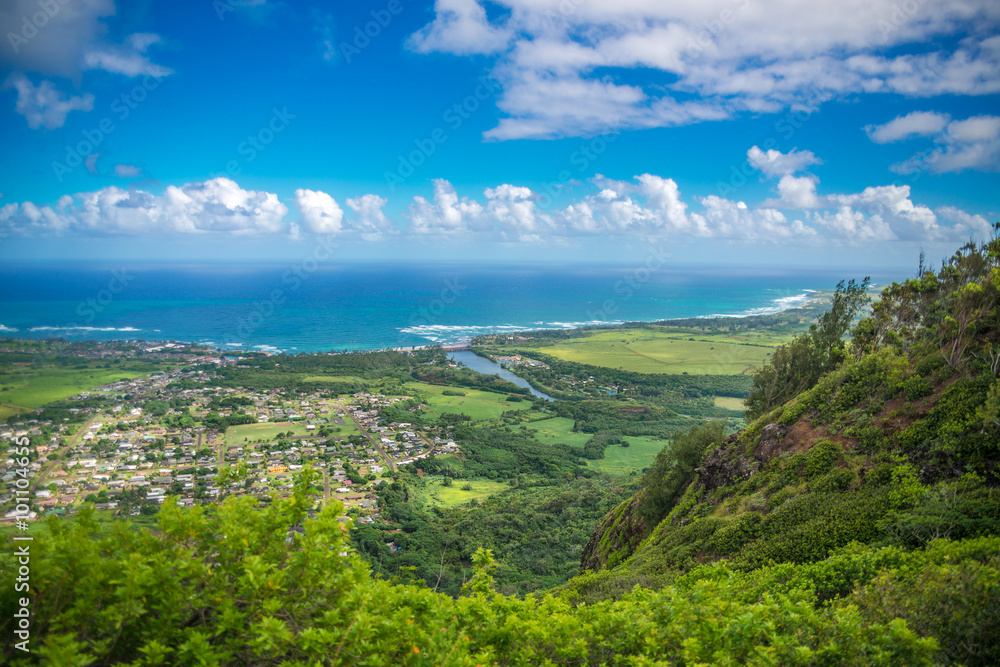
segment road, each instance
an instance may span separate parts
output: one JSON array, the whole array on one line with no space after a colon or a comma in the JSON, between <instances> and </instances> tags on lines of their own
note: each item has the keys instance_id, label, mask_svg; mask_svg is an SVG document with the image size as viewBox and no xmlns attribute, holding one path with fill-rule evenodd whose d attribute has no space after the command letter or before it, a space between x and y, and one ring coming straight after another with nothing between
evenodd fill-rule
<instances>
[{"instance_id":1,"label":"road","mask_svg":"<svg viewBox=\"0 0 1000 667\"><path fill-rule=\"evenodd\" d=\"M65 446L58 449L54 452L61 459L63 455L78 444L85 433L87 433L91 425L99 418L96 414L85 422L75 434L70 438ZM55 467L59 466L59 459L47 460L41 467L29 488L33 491L36 487L44 485L47 474Z\"/></svg>"},{"instance_id":2,"label":"road","mask_svg":"<svg viewBox=\"0 0 1000 667\"><path fill-rule=\"evenodd\" d=\"M373 446L381 455L383 459L388 466L390 470L395 470L395 465L393 461L386 453L379 442L369 432L356 418L349 410L347 413L355 424L360 432L371 442Z\"/></svg>"}]
</instances>

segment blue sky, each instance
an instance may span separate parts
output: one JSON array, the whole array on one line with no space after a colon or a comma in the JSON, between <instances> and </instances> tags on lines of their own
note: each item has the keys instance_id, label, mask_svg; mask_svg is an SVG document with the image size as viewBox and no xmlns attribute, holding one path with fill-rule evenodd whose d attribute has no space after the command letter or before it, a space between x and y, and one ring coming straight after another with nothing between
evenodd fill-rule
<instances>
[{"instance_id":1,"label":"blue sky","mask_svg":"<svg viewBox=\"0 0 1000 667\"><path fill-rule=\"evenodd\" d=\"M319 242L334 242L345 260L628 261L665 242L679 262L798 266L911 266L920 247L938 259L969 237L984 238L1000 215L1000 5L993 0L817 0L596 1L584 0L389 0L355 4L258 0L13 0L0 7L0 193L0 257L6 262L43 259L286 260L302 256Z\"/></svg>"}]
</instances>

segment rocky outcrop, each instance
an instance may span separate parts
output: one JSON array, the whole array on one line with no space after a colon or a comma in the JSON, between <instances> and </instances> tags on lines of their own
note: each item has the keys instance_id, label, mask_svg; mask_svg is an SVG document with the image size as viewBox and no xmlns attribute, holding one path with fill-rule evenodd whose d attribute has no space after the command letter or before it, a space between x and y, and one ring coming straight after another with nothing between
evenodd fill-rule
<instances>
[{"instance_id":1,"label":"rocky outcrop","mask_svg":"<svg viewBox=\"0 0 1000 667\"><path fill-rule=\"evenodd\" d=\"M698 482L710 490L742 481L750 477L760 469L759 463L743 454L742 447L738 439L737 434L733 434L724 441L722 446L709 453L695 471L698 476Z\"/></svg>"},{"instance_id":2,"label":"rocky outcrop","mask_svg":"<svg viewBox=\"0 0 1000 667\"><path fill-rule=\"evenodd\" d=\"M617 505L601 522L583 550L581 558L581 570L597 570L613 567L628 558L648 534L649 530L641 516L640 509L642 491L635 496Z\"/></svg>"},{"instance_id":3,"label":"rocky outcrop","mask_svg":"<svg viewBox=\"0 0 1000 667\"><path fill-rule=\"evenodd\" d=\"M758 445L754 451L754 456L760 463L764 464L776 456L791 449L792 443L783 439L788 432L788 427L777 423L772 423L763 427Z\"/></svg>"}]
</instances>

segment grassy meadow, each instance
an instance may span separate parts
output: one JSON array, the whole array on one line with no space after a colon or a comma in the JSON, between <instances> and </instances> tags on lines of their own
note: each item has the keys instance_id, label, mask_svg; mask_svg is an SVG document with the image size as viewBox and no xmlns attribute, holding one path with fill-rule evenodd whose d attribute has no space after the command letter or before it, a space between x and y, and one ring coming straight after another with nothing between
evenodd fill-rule
<instances>
[{"instance_id":1,"label":"grassy meadow","mask_svg":"<svg viewBox=\"0 0 1000 667\"><path fill-rule=\"evenodd\" d=\"M791 340L792 335L763 332L749 332L737 334L719 333L662 332L648 329L605 331L588 336L570 339L537 348L538 351L567 361L644 373L697 374L742 374L765 362L774 348Z\"/></svg>"},{"instance_id":2,"label":"grassy meadow","mask_svg":"<svg viewBox=\"0 0 1000 667\"><path fill-rule=\"evenodd\" d=\"M566 444L580 449L593 435L571 431L575 420L567 418L556 417L531 423L528 428L536 431L535 437L543 443L556 444Z\"/></svg>"},{"instance_id":3,"label":"grassy meadow","mask_svg":"<svg viewBox=\"0 0 1000 667\"><path fill-rule=\"evenodd\" d=\"M601 460L589 462L591 467L602 472L614 475L624 475L634 472L640 472L651 464L656 455L669 441L665 439L645 436L641 437L625 437L630 444L627 448L617 445L608 446L605 450L604 456Z\"/></svg>"},{"instance_id":4,"label":"grassy meadow","mask_svg":"<svg viewBox=\"0 0 1000 667\"><path fill-rule=\"evenodd\" d=\"M440 386L416 382L404 384L404 392L419 399L427 405L427 413L439 416L444 413L465 414L476 420L498 418L505 412L513 410L526 410L532 407L531 401L511 402L507 401L507 395L488 392L462 387ZM443 391L460 392L465 396L444 396Z\"/></svg>"},{"instance_id":5,"label":"grassy meadow","mask_svg":"<svg viewBox=\"0 0 1000 667\"><path fill-rule=\"evenodd\" d=\"M427 504L432 507L444 507L449 508L467 504L474 500L483 499L502 490L510 488L507 484L490 480L454 480L451 487L442 486L443 477L433 476L424 477L424 484L422 493ZM470 492L461 488L467 484L473 488Z\"/></svg>"},{"instance_id":6,"label":"grassy meadow","mask_svg":"<svg viewBox=\"0 0 1000 667\"><path fill-rule=\"evenodd\" d=\"M6 364L0 365L0 415L6 416L44 405L51 402L65 399L85 391L93 391L96 387L121 380L142 377L149 373L113 368L103 368L104 364L90 363L81 363L74 366L47 366L36 368Z\"/></svg>"}]
</instances>

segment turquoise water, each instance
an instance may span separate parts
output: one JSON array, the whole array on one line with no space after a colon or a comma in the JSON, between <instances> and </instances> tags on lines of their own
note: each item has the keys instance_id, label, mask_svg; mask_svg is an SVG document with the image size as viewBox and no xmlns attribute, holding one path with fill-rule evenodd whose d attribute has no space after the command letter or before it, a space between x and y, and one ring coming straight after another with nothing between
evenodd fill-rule
<instances>
[{"instance_id":1,"label":"turquoise water","mask_svg":"<svg viewBox=\"0 0 1000 667\"><path fill-rule=\"evenodd\" d=\"M650 270L605 266L447 266L345 265L316 267L256 265L146 265L102 266L98 265L0 267L0 335L102 339L172 340L231 347L289 351L359 350L464 342L476 334L544 328L571 328L591 324L689 317L773 312L804 303L812 290L833 288L840 279L856 277L829 273L717 268Z\"/></svg>"}]
</instances>

